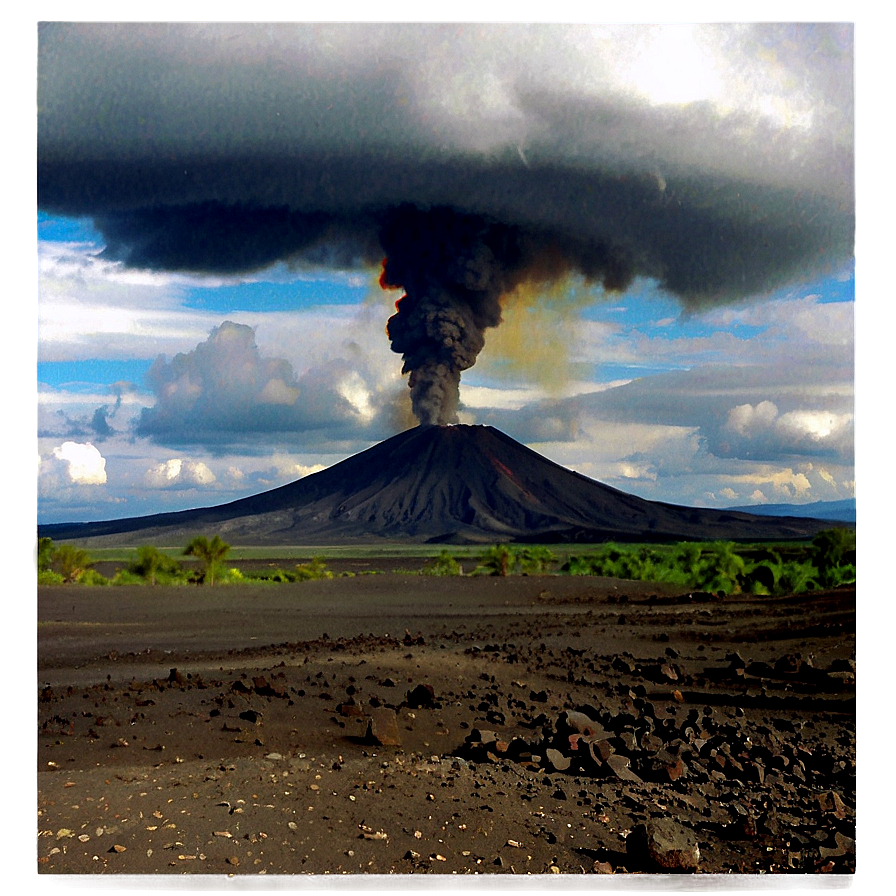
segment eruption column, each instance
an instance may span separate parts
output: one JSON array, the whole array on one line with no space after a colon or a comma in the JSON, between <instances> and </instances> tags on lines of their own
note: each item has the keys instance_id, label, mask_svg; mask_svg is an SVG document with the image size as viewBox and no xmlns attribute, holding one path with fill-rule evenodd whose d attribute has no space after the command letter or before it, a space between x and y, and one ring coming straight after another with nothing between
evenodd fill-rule
<instances>
[{"instance_id":1,"label":"eruption column","mask_svg":"<svg viewBox=\"0 0 896 896\"><path fill-rule=\"evenodd\" d=\"M474 365L485 342L485 329L501 324L501 300L523 281L553 281L572 269L580 271L590 281L601 281L606 289L621 290L629 284L635 272L628 258L599 241L563 244L552 236L448 207L422 208L404 204L390 210L384 217L379 237L386 256L380 281L384 289L402 287L405 291L386 327L393 351L403 355L403 373L408 373L413 411L422 425L440 425L458 422L460 373Z\"/></svg>"},{"instance_id":2,"label":"eruption column","mask_svg":"<svg viewBox=\"0 0 896 896\"><path fill-rule=\"evenodd\" d=\"M403 355L403 373L408 373L413 411L422 425L456 424L461 372L472 366L484 345L484 331L501 323L500 297L519 281L524 265L520 233L513 228L446 208L424 210L402 205L388 216L381 232L381 242L387 253L380 282L384 288L402 287L405 291L386 327L393 351Z\"/></svg>"}]
</instances>

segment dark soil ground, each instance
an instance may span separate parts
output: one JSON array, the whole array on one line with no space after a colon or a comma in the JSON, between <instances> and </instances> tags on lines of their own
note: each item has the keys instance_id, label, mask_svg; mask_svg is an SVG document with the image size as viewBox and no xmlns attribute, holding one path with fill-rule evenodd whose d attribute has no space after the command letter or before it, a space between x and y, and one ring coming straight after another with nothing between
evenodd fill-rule
<instances>
[{"instance_id":1,"label":"dark soil ground","mask_svg":"<svg viewBox=\"0 0 896 896\"><path fill-rule=\"evenodd\" d=\"M385 573L295 584L203 587L41 587L38 594L38 869L41 874L277 875L314 874L707 874L848 875L855 871L855 588L783 598L674 593L643 583L584 577L439 578Z\"/></svg>"}]
</instances>

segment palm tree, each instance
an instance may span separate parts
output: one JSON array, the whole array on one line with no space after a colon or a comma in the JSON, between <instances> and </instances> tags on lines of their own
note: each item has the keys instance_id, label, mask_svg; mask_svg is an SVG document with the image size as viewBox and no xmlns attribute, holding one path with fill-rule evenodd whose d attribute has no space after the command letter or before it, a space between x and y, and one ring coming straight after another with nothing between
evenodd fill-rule
<instances>
[{"instance_id":1,"label":"palm tree","mask_svg":"<svg viewBox=\"0 0 896 896\"><path fill-rule=\"evenodd\" d=\"M485 568L490 571L490 575L506 576L510 574L516 558L512 549L509 545L503 544L491 546L482 557L482 563Z\"/></svg>"},{"instance_id":2,"label":"palm tree","mask_svg":"<svg viewBox=\"0 0 896 896\"><path fill-rule=\"evenodd\" d=\"M203 580L207 581L209 585L214 585L215 569L218 563L223 560L230 548L230 544L226 543L216 534L211 540L204 536L198 536L191 541L184 551L185 556L194 556L202 562L204 566Z\"/></svg>"}]
</instances>

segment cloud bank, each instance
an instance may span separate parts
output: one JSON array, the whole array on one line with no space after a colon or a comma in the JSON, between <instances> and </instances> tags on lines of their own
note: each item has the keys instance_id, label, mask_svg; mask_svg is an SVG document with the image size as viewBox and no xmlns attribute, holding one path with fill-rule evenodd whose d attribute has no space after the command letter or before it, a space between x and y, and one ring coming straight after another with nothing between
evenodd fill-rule
<instances>
[{"instance_id":1,"label":"cloud bank","mask_svg":"<svg viewBox=\"0 0 896 896\"><path fill-rule=\"evenodd\" d=\"M521 281L578 273L612 290L646 276L693 309L758 294L840 263L853 248L852 29L847 25L614 27L494 25L124 25L48 23L39 34L38 194L40 207L52 213L91 217L106 240L105 256L139 268L231 274L264 268L277 262L337 266L378 265L385 254L384 283L406 291L389 328L394 351L402 354L418 418L425 423L456 419L459 373L474 363L487 329L500 323L501 301Z\"/></svg>"}]
</instances>

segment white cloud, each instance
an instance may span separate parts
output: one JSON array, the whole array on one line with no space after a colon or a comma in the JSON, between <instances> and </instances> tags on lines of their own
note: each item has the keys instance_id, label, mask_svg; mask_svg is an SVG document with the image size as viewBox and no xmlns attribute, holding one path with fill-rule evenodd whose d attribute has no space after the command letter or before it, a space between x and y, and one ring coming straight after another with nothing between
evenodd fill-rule
<instances>
[{"instance_id":1,"label":"white cloud","mask_svg":"<svg viewBox=\"0 0 896 896\"><path fill-rule=\"evenodd\" d=\"M259 450L265 447L261 440L283 439L284 434L303 433L303 439L333 440L342 436L360 440L370 428L382 438L394 431L389 421L396 402L396 390L405 388L393 380L390 388L366 365L361 348L349 346L346 353L353 356L353 361L335 357L311 367L298 377L287 359L263 355L257 346L255 330L244 324L226 320L190 351L179 353L171 360L159 357L145 376L155 395L155 405L143 409L135 432L167 445L223 444L253 441Z\"/></svg>"},{"instance_id":2,"label":"white cloud","mask_svg":"<svg viewBox=\"0 0 896 896\"><path fill-rule=\"evenodd\" d=\"M145 477L145 483L149 488L172 489L182 489L208 486L216 482L216 476L204 462L180 458L172 458L147 470Z\"/></svg>"},{"instance_id":3,"label":"white cloud","mask_svg":"<svg viewBox=\"0 0 896 896\"><path fill-rule=\"evenodd\" d=\"M96 447L90 443L79 443L71 441L67 441L53 449L52 456L65 464L67 477L71 483L82 485L100 485L105 484L107 480L105 459Z\"/></svg>"},{"instance_id":4,"label":"white cloud","mask_svg":"<svg viewBox=\"0 0 896 896\"><path fill-rule=\"evenodd\" d=\"M727 329L736 328L741 325L765 330L763 345L785 337L804 346L824 347L829 351L835 347L851 349L854 339L854 325L855 307L852 301L825 302L818 294L807 295L729 307L713 308L700 316L707 325Z\"/></svg>"},{"instance_id":5,"label":"white cloud","mask_svg":"<svg viewBox=\"0 0 896 896\"><path fill-rule=\"evenodd\" d=\"M854 442L852 413L818 409L795 409L782 414L775 403L765 400L753 405L748 403L730 408L723 430L738 437L739 446L728 446L730 450L750 450L751 446L757 449L782 453L789 451L811 452L816 449L824 449L843 456L851 454Z\"/></svg>"},{"instance_id":6,"label":"white cloud","mask_svg":"<svg viewBox=\"0 0 896 896\"><path fill-rule=\"evenodd\" d=\"M778 415L778 408L772 401L762 401L755 406L748 404L736 406L729 411L725 428L741 435L749 435L757 429L765 429L773 424Z\"/></svg>"}]
</instances>

